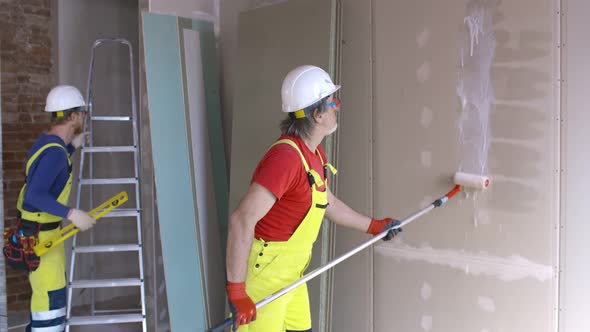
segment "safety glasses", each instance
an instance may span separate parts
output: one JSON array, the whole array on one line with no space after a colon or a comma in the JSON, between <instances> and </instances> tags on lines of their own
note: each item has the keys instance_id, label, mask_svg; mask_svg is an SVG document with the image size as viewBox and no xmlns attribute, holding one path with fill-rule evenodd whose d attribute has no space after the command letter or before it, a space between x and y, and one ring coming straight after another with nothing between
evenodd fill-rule
<instances>
[{"instance_id":1,"label":"safety glasses","mask_svg":"<svg viewBox=\"0 0 590 332\"><path fill-rule=\"evenodd\" d=\"M328 106L335 108L339 108L341 104L341 100L338 97L334 96L333 101L329 103L327 103L327 107Z\"/></svg>"}]
</instances>

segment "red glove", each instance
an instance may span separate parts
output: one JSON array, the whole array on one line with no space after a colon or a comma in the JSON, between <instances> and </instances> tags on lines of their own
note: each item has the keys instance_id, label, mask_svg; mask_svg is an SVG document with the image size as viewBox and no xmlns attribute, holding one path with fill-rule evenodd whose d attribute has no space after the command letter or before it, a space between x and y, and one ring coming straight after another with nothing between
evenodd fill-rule
<instances>
[{"instance_id":1,"label":"red glove","mask_svg":"<svg viewBox=\"0 0 590 332\"><path fill-rule=\"evenodd\" d=\"M256 319L256 307L252 300L247 294L245 290L245 283L234 283L228 281L226 284L226 288L233 314L235 318L234 323L234 331L241 325L245 325Z\"/></svg>"},{"instance_id":2,"label":"red glove","mask_svg":"<svg viewBox=\"0 0 590 332\"><path fill-rule=\"evenodd\" d=\"M390 218L387 218L379 220L373 218L366 233L373 235L376 235L384 231L385 229L400 225L401 221ZM387 235L382 239L385 241L391 240L394 236L403 231L400 227L389 231Z\"/></svg>"}]
</instances>

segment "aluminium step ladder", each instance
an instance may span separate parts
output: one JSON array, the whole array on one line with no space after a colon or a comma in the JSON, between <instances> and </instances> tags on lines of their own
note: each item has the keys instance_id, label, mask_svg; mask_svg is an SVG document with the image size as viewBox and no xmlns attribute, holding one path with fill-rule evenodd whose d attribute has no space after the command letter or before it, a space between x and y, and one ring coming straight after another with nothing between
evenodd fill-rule
<instances>
[{"instance_id":1,"label":"aluminium step ladder","mask_svg":"<svg viewBox=\"0 0 590 332\"><path fill-rule=\"evenodd\" d=\"M86 94L86 98L89 118L85 121L84 130L90 132L90 141L87 146L85 141L81 150L76 207L80 209L80 204L83 187L89 188L89 197L90 205L99 203L93 201L93 185L109 189L108 185L131 185L135 192L129 195L131 201L107 214L102 218L135 218L137 231L137 243L129 243L109 245L94 245L94 236L93 229L89 230L90 234L90 245L84 247L77 244L77 236L73 237L71 259L68 277L68 288L66 322L66 332L70 331L70 326L89 325L99 325L114 324L134 323L142 325L142 331L147 331L146 322L145 287L144 279L142 245L141 214L139 179L139 167L140 157L138 143L138 122L135 89L135 76L132 45L128 40L118 38L96 40L92 46ZM92 109L92 84L95 56L95 51L98 46L106 43L123 45L128 48L130 71L131 115L121 116L95 116ZM94 254L101 253L109 255L125 252L137 252L139 275L135 278L101 279L95 279ZM137 308L118 310L95 310L95 288L116 288L118 287L139 287L141 307ZM133 154L133 177L123 178L94 178L93 154ZM132 129L133 142L132 146L94 146L93 129L93 123L100 121L110 123L117 122L123 125L131 125ZM72 294L74 289L91 290L91 316L72 316ZM76 280L76 259L79 254L90 254L91 276L90 280ZM87 158L89 162L88 177L84 179L84 165ZM135 196L135 208L131 200L131 196ZM96 224L110 221L102 220Z\"/></svg>"}]
</instances>

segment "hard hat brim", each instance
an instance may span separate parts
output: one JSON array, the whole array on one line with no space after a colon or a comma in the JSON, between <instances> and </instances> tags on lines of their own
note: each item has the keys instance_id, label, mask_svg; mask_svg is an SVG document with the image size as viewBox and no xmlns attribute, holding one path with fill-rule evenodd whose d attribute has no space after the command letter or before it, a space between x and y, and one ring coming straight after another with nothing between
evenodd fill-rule
<instances>
[{"instance_id":1,"label":"hard hat brim","mask_svg":"<svg viewBox=\"0 0 590 332\"><path fill-rule=\"evenodd\" d=\"M284 110L283 108L283 112L287 113L291 113L297 111L301 109L304 109L333 94L337 92L341 87L340 85L334 85L334 88L327 93L323 94L323 95L307 105L304 106L298 109L292 110Z\"/></svg>"}]
</instances>

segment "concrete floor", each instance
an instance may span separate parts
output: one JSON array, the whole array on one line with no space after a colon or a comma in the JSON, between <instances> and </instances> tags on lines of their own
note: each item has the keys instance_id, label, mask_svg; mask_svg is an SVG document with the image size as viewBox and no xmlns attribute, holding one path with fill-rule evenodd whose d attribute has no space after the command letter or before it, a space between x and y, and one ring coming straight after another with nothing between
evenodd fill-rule
<instances>
[{"instance_id":1,"label":"concrete floor","mask_svg":"<svg viewBox=\"0 0 590 332\"><path fill-rule=\"evenodd\" d=\"M131 324L110 325L90 326L80 326L72 327L69 331L76 332L103 332L107 330L111 332L131 332L142 331L141 325L136 323ZM26 325L28 324L29 314L27 313L9 313L9 325L8 332L25 332ZM11 316L13 317L11 320Z\"/></svg>"},{"instance_id":2,"label":"concrete floor","mask_svg":"<svg viewBox=\"0 0 590 332\"><path fill-rule=\"evenodd\" d=\"M8 332L23 332L25 331L25 327L29 320L29 312L17 312L9 311L8 314Z\"/></svg>"},{"instance_id":3,"label":"concrete floor","mask_svg":"<svg viewBox=\"0 0 590 332\"><path fill-rule=\"evenodd\" d=\"M128 324L84 326L75 326L70 329L71 332L104 332L105 330L111 332L135 332L142 331L141 324L135 323L128 323ZM29 311L23 311L21 312L8 312L8 332L25 332L25 328L29 321ZM125 305L134 301L130 299L121 298L123 299L116 299L107 303L97 304L97 307L101 307L116 308L124 305L127 307L134 307L133 305ZM82 315L90 311L88 306L81 307L77 307L72 310L72 315Z\"/></svg>"}]
</instances>

